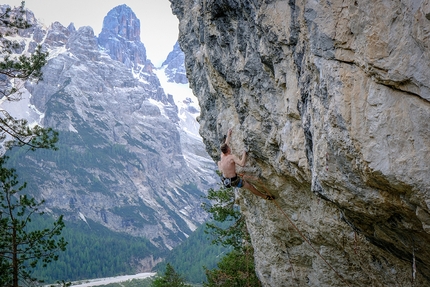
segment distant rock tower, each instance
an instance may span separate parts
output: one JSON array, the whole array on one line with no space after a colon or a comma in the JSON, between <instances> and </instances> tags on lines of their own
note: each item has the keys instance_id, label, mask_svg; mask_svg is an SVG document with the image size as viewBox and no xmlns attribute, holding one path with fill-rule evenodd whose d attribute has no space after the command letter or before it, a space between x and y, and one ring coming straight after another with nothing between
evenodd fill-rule
<instances>
[{"instance_id":1,"label":"distant rock tower","mask_svg":"<svg viewBox=\"0 0 430 287\"><path fill-rule=\"evenodd\" d=\"M112 59L117 60L123 63L128 67L132 68L138 65L147 65L147 59L145 45L140 40L140 21L128 5L123 4L112 9L104 18L102 30L98 38L98 43L101 48L105 49Z\"/></svg>"}]
</instances>

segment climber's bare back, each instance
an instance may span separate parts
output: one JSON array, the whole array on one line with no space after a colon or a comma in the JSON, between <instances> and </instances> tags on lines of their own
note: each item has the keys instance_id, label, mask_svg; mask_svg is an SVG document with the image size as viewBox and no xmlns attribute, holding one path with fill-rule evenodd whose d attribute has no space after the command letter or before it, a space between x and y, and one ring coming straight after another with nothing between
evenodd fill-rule
<instances>
[{"instance_id":1,"label":"climber's bare back","mask_svg":"<svg viewBox=\"0 0 430 287\"><path fill-rule=\"evenodd\" d=\"M218 167L219 169L222 173L224 177L228 178L232 178L236 176L236 171L235 166L236 168L236 162L235 160L236 156L229 154L227 155L221 154L221 159L218 163Z\"/></svg>"}]
</instances>

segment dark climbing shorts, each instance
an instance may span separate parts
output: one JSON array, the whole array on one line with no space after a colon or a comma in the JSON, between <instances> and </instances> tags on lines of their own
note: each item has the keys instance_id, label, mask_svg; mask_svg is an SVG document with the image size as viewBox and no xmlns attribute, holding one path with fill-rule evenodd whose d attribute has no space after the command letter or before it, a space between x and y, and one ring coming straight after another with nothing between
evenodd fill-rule
<instances>
[{"instance_id":1,"label":"dark climbing shorts","mask_svg":"<svg viewBox=\"0 0 430 287\"><path fill-rule=\"evenodd\" d=\"M231 178L227 178L223 177L222 180L223 183L226 188L234 187L238 187L239 188L243 187L243 179L236 175L235 177Z\"/></svg>"}]
</instances>

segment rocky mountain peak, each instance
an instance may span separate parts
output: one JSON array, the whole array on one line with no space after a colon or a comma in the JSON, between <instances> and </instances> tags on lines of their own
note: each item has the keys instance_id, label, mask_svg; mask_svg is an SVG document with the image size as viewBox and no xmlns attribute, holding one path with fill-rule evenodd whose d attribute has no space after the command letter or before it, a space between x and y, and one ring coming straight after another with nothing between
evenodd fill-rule
<instances>
[{"instance_id":1,"label":"rocky mountain peak","mask_svg":"<svg viewBox=\"0 0 430 287\"><path fill-rule=\"evenodd\" d=\"M93 60L99 59L100 55L97 43L97 39L92 28L88 26L84 26L79 28L75 33L71 33L66 46L70 51L82 60L86 61L87 60ZM70 30L64 29L68 32Z\"/></svg>"},{"instance_id":2,"label":"rocky mountain peak","mask_svg":"<svg viewBox=\"0 0 430 287\"><path fill-rule=\"evenodd\" d=\"M109 31L116 35L121 37L128 41L133 41L140 42L140 20L136 16L134 12L127 5L123 4L116 7L109 11L103 22L103 27L102 31Z\"/></svg>"},{"instance_id":3,"label":"rocky mountain peak","mask_svg":"<svg viewBox=\"0 0 430 287\"><path fill-rule=\"evenodd\" d=\"M108 12L107 16L105 16L101 33L99 34L98 41L99 46L106 50L112 59L117 60L123 63L128 67L134 67L147 64L146 50L143 43L140 40L140 21L128 5L123 4L114 8Z\"/></svg>"},{"instance_id":4,"label":"rocky mountain peak","mask_svg":"<svg viewBox=\"0 0 430 287\"><path fill-rule=\"evenodd\" d=\"M176 83L187 84L188 82L186 75L185 67L184 66L185 56L180 47L178 43L175 43L173 49L169 54L165 61L163 62L162 67L165 67L165 72L168 77L168 81Z\"/></svg>"},{"instance_id":5,"label":"rocky mountain peak","mask_svg":"<svg viewBox=\"0 0 430 287\"><path fill-rule=\"evenodd\" d=\"M74 23L70 23L67 28L70 32L75 32L76 31L76 27L75 27Z\"/></svg>"},{"instance_id":6,"label":"rocky mountain peak","mask_svg":"<svg viewBox=\"0 0 430 287\"><path fill-rule=\"evenodd\" d=\"M46 38L45 40L45 44L51 48L64 46L67 42L71 33L75 32L76 30L66 28L59 22L55 22L51 24L51 25ZM94 33L93 36L94 38Z\"/></svg>"}]
</instances>

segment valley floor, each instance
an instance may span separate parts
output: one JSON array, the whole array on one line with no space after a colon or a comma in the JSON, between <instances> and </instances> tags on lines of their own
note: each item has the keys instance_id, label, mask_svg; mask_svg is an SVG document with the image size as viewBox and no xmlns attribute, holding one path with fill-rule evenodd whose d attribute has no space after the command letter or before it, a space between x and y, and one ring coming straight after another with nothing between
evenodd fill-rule
<instances>
[{"instance_id":1,"label":"valley floor","mask_svg":"<svg viewBox=\"0 0 430 287\"><path fill-rule=\"evenodd\" d=\"M127 275L114 277L100 278L88 280L82 280L71 283L73 287L87 287L105 285L113 283L123 282L134 279L142 279L150 277L155 275L157 273L138 273L140 274L132 275Z\"/></svg>"}]
</instances>

